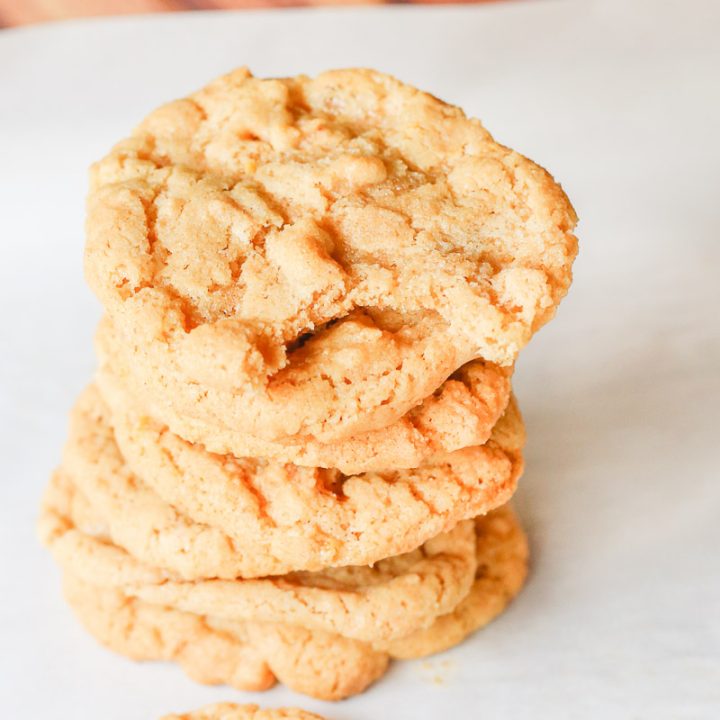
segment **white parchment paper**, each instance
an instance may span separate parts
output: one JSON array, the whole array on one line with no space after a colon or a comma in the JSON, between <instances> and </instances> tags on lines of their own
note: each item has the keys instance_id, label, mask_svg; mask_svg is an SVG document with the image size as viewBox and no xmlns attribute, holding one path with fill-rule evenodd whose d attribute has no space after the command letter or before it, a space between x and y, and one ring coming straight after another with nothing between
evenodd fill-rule
<instances>
[{"instance_id":1,"label":"white parchment paper","mask_svg":"<svg viewBox=\"0 0 720 720\"><path fill-rule=\"evenodd\" d=\"M550 720L627 718L631 719L720 718L720 410L720 4L712 1L523 2L460 8L400 8L193 15L77 22L0 33L0 460L0 706L6 718L110 719L151 718L219 699L300 705L339 720L481 718ZM100 310L82 281L81 258L85 169L159 101L184 94L222 71L248 63L259 76L310 73L333 66L373 65L429 90L479 116L496 137L547 166L566 188L581 217L576 283L554 322L539 334L520 360L515 383L528 426L527 471L516 501L531 535L534 565L528 587L502 618L457 649L425 662L397 663L383 680L363 696L330 707L280 689L260 695L195 685L172 665L136 665L102 650L80 628L60 598L57 570L33 538L38 499L64 439L66 411L94 368L90 338Z\"/></svg>"}]
</instances>

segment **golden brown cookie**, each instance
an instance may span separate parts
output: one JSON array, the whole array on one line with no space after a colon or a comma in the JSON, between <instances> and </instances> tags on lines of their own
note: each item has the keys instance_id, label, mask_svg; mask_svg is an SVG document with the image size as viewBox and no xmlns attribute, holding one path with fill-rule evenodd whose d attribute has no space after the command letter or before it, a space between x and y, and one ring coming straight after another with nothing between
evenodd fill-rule
<instances>
[{"instance_id":1,"label":"golden brown cookie","mask_svg":"<svg viewBox=\"0 0 720 720\"><path fill-rule=\"evenodd\" d=\"M527 544L518 520L510 508L503 507L476 521L478 571L474 586L467 598L450 613L440 617L428 628L390 642L376 642L371 645L334 634L281 624L222 620L155 605L125 595L118 589L100 587L65 573L64 588L69 602L84 625L100 642L117 652L138 660L171 660L180 664L189 676L203 683L226 683L243 690L261 690L271 686L276 678L296 691L324 699L340 699L360 692L385 671L389 657L410 658L420 657L449 648L489 622L503 610L522 585L527 569Z\"/></svg>"},{"instance_id":2,"label":"golden brown cookie","mask_svg":"<svg viewBox=\"0 0 720 720\"><path fill-rule=\"evenodd\" d=\"M477 567L475 580L469 594L452 612L437 618L431 626L423 630L419 630L405 637L375 646L388 652L392 657L402 659L417 658L443 651L460 643L470 634L486 625L501 613L520 590L527 576L529 555L527 538L515 514L508 505L476 519L477 547Z\"/></svg>"},{"instance_id":3,"label":"golden brown cookie","mask_svg":"<svg viewBox=\"0 0 720 720\"><path fill-rule=\"evenodd\" d=\"M372 566L339 568L313 573L304 572L251 580L210 580L184 581L170 571L141 563L109 539L95 509L64 475L57 473L48 489L40 522L41 537L63 569L78 578L105 587L112 587L151 603L218 618L283 623L341 634L349 638L369 641L394 639L430 625L436 617L452 611L468 593L473 583L476 567L476 543L473 521L465 521L449 532L432 539L413 552L383 560Z\"/></svg>"},{"instance_id":4,"label":"golden brown cookie","mask_svg":"<svg viewBox=\"0 0 720 720\"><path fill-rule=\"evenodd\" d=\"M440 455L485 443L507 406L510 398L512 370L479 360L467 364L458 370L436 391L389 426L333 441L323 442L308 436L287 441L265 440L218 425L208 426L185 414L178 414L168 407L162 412L168 428L188 441L201 444L211 452L239 457L262 457L309 467L335 468L346 474L412 468L428 463ZM102 364L95 378L105 398L124 413L146 416L143 385L128 369L130 362L122 342L118 341L109 319L105 317L98 328L96 347Z\"/></svg>"},{"instance_id":5,"label":"golden brown cookie","mask_svg":"<svg viewBox=\"0 0 720 720\"><path fill-rule=\"evenodd\" d=\"M256 705L239 705L232 703L220 703L206 706L197 710L187 713L166 715L159 720L323 720L320 716L295 708L262 709Z\"/></svg>"},{"instance_id":6,"label":"golden brown cookie","mask_svg":"<svg viewBox=\"0 0 720 720\"><path fill-rule=\"evenodd\" d=\"M408 552L467 518L473 517L507 501L514 490L522 467L523 424L513 402L494 431L494 437L484 446L458 451L433 464L412 470L345 476L336 471L304 468L265 461L214 455L177 437L149 419L132 411L118 412L111 423L108 408L92 385L83 393L71 414L70 431L60 472L92 501L95 519L112 540L148 564L167 568L185 579L252 577L283 574L297 569L314 571L336 566L372 564L384 558Z\"/></svg>"},{"instance_id":7,"label":"golden brown cookie","mask_svg":"<svg viewBox=\"0 0 720 720\"><path fill-rule=\"evenodd\" d=\"M265 440L315 439L325 443L392 424L433 392L457 369L475 358L509 366L535 330L550 319L571 281L576 215L561 189L541 167L495 142L478 121L466 118L462 111L385 75L368 70L340 70L309 77L259 80L240 68L187 98L160 107L92 169L87 221L86 271L88 280L116 324L154 415L166 423L169 412L224 431L236 429Z\"/></svg>"},{"instance_id":8,"label":"golden brown cookie","mask_svg":"<svg viewBox=\"0 0 720 720\"><path fill-rule=\"evenodd\" d=\"M97 640L110 649L135 660L163 660L177 662L190 678L204 684L227 684L241 690L266 690L278 680L297 692L328 700L337 700L359 693L384 673L388 663L388 654L374 651L369 645L326 633L264 623L222 622L168 608L152 605L124 595L117 589L100 587L65 574L63 583L66 598L83 625Z\"/></svg>"}]
</instances>

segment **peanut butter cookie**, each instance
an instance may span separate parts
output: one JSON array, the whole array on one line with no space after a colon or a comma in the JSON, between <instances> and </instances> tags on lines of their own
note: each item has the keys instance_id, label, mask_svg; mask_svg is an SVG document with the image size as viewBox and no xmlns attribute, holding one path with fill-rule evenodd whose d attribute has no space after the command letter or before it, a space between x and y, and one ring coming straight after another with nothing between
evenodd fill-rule
<instances>
[{"instance_id":1,"label":"peanut butter cookie","mask_svg":"<svg viewBox=\"0 0 720 720\"><path fill-rule=\"evenodd\" d=\"M119 589L99 586L66 572L64 578L65 593L69 603L89 632L110 649L138 660L169 660L177 662L196 681L210 684L225 683L242 690L263 690L273 685L276 679L296 691L323 699L334 700L359 693L385 672L389 658L415 658L448 649L495 618L519 591L527 571L527 542L517 519L511 509L505 506L476 521L478 570L475 583L469 594L452 612L437 618L430 627L389 642L378 641L371 644L349 639L337 634L274 623L223 620L157 605L124 594Z\"/></svg>"},{"instance_id":2,"label":"peanut butter cookie","mask_svg":"<svg viewBox=\"0 0 720 720\"><path fill-rule=\"evenodd\" d=\"M436 456L485 443L507 406L510 398L512 368L505 368L483 361L473 361L456 371L435 392L390 425L337 440L322 442L310 436L283 441L264 440L233 428L211 427L167 406L161 413L169 429L189 441L200 444L214 453L239 457L262 457L309 467L335 468L346 474L412 468L428 463ZM135 405L135 414L143 408L142 414L150 415L142 381L128 370L132 361L107 317L101 322L96 338L96 348L102 364L95 378L104 396L113 407Z\"/></svg>"},{"instance_id":3,"label":"peanut butter cookie","mask_svg":"<svg viewBox=\"0 0 720 720\"><path fill-rule=\"evenodd\" d=\"M386 653L373 650L369 645L327 633L268 623L223 622L166 607L156 606L125 595L117 589L97 586L65 574L63 583L66 599L84 626L99 642L113 651L136 660L162 660L177 662L189 677L202 684L226 684L241 690L261 691L271 688L278 680L297 692L326 700L338 700L361 692L386 671L389 658Z\"/></svg>"},{"instance_id":4,"label":"peanut butter cookie","mask_svg":"<svg viewBox=\"0 0 720 720\"><path fill-rule=\"evenodd\" d=\"M47 493L40 524L42 538L61 567L77 578L105 587L115 587L125 594L159 605L230 620L249 620L290 624L340 634L346 637L365 641L390 640L431 625L437 616L451 612L470 591L476 572L476 536L472 520L461 523L451 531L434 538L413 552L386 559L373 566L356 566L312 573L295 573L251 580L208 580L184 581L170 570L142 563L108 538L93 506L59 473L53 479Z\"/></svg>"},{"instance_id":5,"label":"peanut butter cookie","mask_svg":"<svg viewBox=\"0 0 720 720\"><path fill-rule=\"evenodd\" d=\"M208 444L220 446L223 437L236 429L265 440L300 441L308 437L326 443L390 425L431 395L456 369L477 358L509 367L534 331L552 317L571 280L576 215L561 189L544 169L496 142L477 120L467 118L461 110L373 70L337 70L313 78L256 79L244 68L220 78L189 97L160 107L92 169L87 219L86 276L117 327L156 418L186 417L202 428ZM217 444L209 441L214 428L221 428Z\"/></svg>"},{"instance_id":6,"label":"peanut butter cookie","mask_svg":"<svg viewBox=\"0 0 720 720\"><path fill-rule=\"evenodd\" d=\"M220 703L207 706L191 712L164 716L161 720L323 720L320 716L295 708L262 709L255 705L239 705L231 703Z\"/></svg>"},{"instance_id":7,"label":"peanut butter cookie","mask_svg":"<svg viewBox=\"0 0 720 720\"><path fill-rule=\"evenodd\" d=\"M509 500L522 469L523 425L513 401L486 445L457 451L417 469L346 476L337 471L296 467L267 461L214 455L179 438L148 418L126 411L113 416L93 385L83 393L71 414L70 431L59 473L92 502L95 521L111 539L148 564L163 567L185 579L255 577L305 570L316 571L331 567L372 564L384 558L409 552L463 520L487 511Z\"/></svg>"}]
</instances>

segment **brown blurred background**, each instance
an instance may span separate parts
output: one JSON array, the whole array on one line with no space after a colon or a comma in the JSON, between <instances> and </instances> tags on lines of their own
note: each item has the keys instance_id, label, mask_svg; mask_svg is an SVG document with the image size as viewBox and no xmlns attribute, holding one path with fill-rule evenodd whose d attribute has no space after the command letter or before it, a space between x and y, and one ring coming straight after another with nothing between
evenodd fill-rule
<instances>
[{"instance_id":1,"label":"brown blurred background","mask_svg":"<svg viewBox=\"0 0 720 720\"><path fill-rule=\"evenodd\" d=\"M479 3L508 0L0 0L0 27L6 27L79 17L155 12L255 8L284 7L316 5L407 4L447 4L460 3L464 4Z\"/></svg>"}]
</instances>

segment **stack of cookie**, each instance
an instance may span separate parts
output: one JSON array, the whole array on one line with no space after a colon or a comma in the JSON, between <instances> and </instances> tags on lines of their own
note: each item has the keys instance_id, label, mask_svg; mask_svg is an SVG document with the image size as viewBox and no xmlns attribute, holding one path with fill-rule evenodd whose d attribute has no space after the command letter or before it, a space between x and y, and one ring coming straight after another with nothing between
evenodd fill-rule
<instances>
[{"instance_id":1,"label":"stack of cookie","mask_svg":"<svg viewBox=\"0 0 720 720\"><path fill-rule=\"evenodd\" d=\"M335 700L361 691L384 672L389 659L420 657L452 646L501 612L523 583L528 555L523 531L507 505L522 471L523 422L511 392L512 367L518 351L552 314L569 287L576 248L574 211L559 186L540 167L502 146L462 111L379 73L363 70L334 71L311 78L259 80L242 68L155 112L93 168L88 208L86 266L88 280L107 310L97 334L99 372L72 412L69 440L42 507L41 534L63 570L66 596L83 623L103 644L136 659L174 659L196 680L250 689L267 688L278 679L300 692Z\"/></svg>"}]
</instances>

